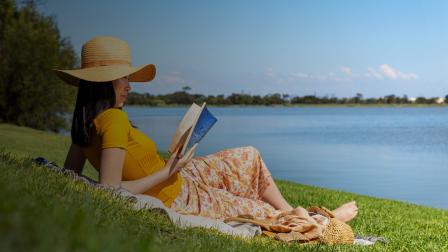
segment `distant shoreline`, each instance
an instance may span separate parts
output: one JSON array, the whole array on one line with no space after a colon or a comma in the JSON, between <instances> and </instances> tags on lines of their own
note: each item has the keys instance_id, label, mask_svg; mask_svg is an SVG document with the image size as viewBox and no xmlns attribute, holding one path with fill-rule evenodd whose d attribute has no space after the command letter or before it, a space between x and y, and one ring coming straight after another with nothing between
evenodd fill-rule
<instances>
[{"instance_id":1,"label":"distant shoreline","mask_svg":"<svg viewBox=\"0 0 448 252\"><path fill-rule=\"evenodd\" d=\"M448 104L295 104L291 105L291 104L284 105L280 104L276 105L252 105L236 104L231 105L206 105L209 107L249 107L263 107L272 108L270 107L279 108L283 108L306 107L351 107L349 108L356 107L381 107L402 108L417 108L422 107L420 108L439 107L448 107ZM140 107L161 108L165 108L188 107L191 105L181 104L177 104L157 106L143 105L130 105L128 104L124 106Z\"/></svg>"}]
</instances>

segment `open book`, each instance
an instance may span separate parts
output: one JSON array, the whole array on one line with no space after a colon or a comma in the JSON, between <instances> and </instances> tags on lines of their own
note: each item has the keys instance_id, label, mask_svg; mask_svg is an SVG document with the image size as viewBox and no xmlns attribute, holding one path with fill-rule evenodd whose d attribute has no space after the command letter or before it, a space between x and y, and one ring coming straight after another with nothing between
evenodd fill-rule
<instances>
[{"instance_id":1,"label":"open book","mask_svg":"<svg viewBox=\"0 0 448 252\"><path fill-rule=\"evenodd\" d=\"M201 140L212 127L216 123L217 119L213 116L207 108L205 101L202 106L200 106L194 103L192 104L184 116L174 134L170 145L168 149L169 153L173 154L177 150L177 155L182 156L190 148L195 144L200 142Z\"/></svg>"}]
</instances>

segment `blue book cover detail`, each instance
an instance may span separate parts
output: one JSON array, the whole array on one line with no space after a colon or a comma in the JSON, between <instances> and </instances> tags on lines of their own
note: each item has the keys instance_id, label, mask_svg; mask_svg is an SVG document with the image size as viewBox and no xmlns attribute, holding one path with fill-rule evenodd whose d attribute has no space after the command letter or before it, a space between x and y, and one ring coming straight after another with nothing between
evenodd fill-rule
<instances>
[{"instance_id":1,"label":"blue book cover detail","mask_svg":"<svg viewBox=\"0 0 448 252\"><path fill-rule=\"evenodd\" d=\"M191 148L193 145L201 141L201 140L217 121L217 118L212 115L206 106L205 106L200 115L197 123L194 129L188 144L187 149Z\"/></svg>"}]
</instances>

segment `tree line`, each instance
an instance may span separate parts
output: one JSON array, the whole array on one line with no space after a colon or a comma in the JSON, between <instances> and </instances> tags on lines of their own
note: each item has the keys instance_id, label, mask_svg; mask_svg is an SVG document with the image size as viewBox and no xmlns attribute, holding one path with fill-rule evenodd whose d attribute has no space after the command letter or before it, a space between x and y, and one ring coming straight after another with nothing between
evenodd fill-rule
<instances>
[{"instance_id":1,"label":"tree line","mask_svg":"<svg viewBox=\"0 0 448 252\"><path fill-rule=\"evenodd\" d=\"M330 97L327 96L319 97L315 95L295 96L293 97L287 94L274 93L262 96L258 95L252 95L240 93L233 93L227 96L223 95L213 95L191 94L187 92L190 88L184 86L183 90L167 94L154 95L147 93L140 93L132 92L128 95L127 104L132 105L160 106L171 105L188 105L194 102L200 104L204 102L210 105L263 105L267 106L272 105L278 105L311 104L309 105L322 104L372 104L433 104L448 103L448 95L441 99L438 97L425 98L427 97L408 98L405 94L404 96L388 95L377 98L364 98L360 92L354 96L346 98Z\"/></svg>"}]
</instances>

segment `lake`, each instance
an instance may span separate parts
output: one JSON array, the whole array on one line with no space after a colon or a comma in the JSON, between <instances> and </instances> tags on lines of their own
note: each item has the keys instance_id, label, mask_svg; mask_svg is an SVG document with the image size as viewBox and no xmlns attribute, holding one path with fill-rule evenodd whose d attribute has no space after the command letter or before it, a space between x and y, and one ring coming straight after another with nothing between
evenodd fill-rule
<instances>
[{"instance_id":1,"label":"lake","mask_svg":"<svg viewBox=\"0 0 448 252\"><path fill-rule=\"evenodd\" d=\"M305 184L385 198L394 199L440 208L448 208L448 157L448 107L400 108L396 107L208 107L219 120L198 146L196 155L204 155L228 148L252 145L258 149L274 177ZM156 108L131 106L125 108L131 121L156 142L160 151L165 151L171 141L171 137L187 108Z\"/></svg>"}]
</instances>

